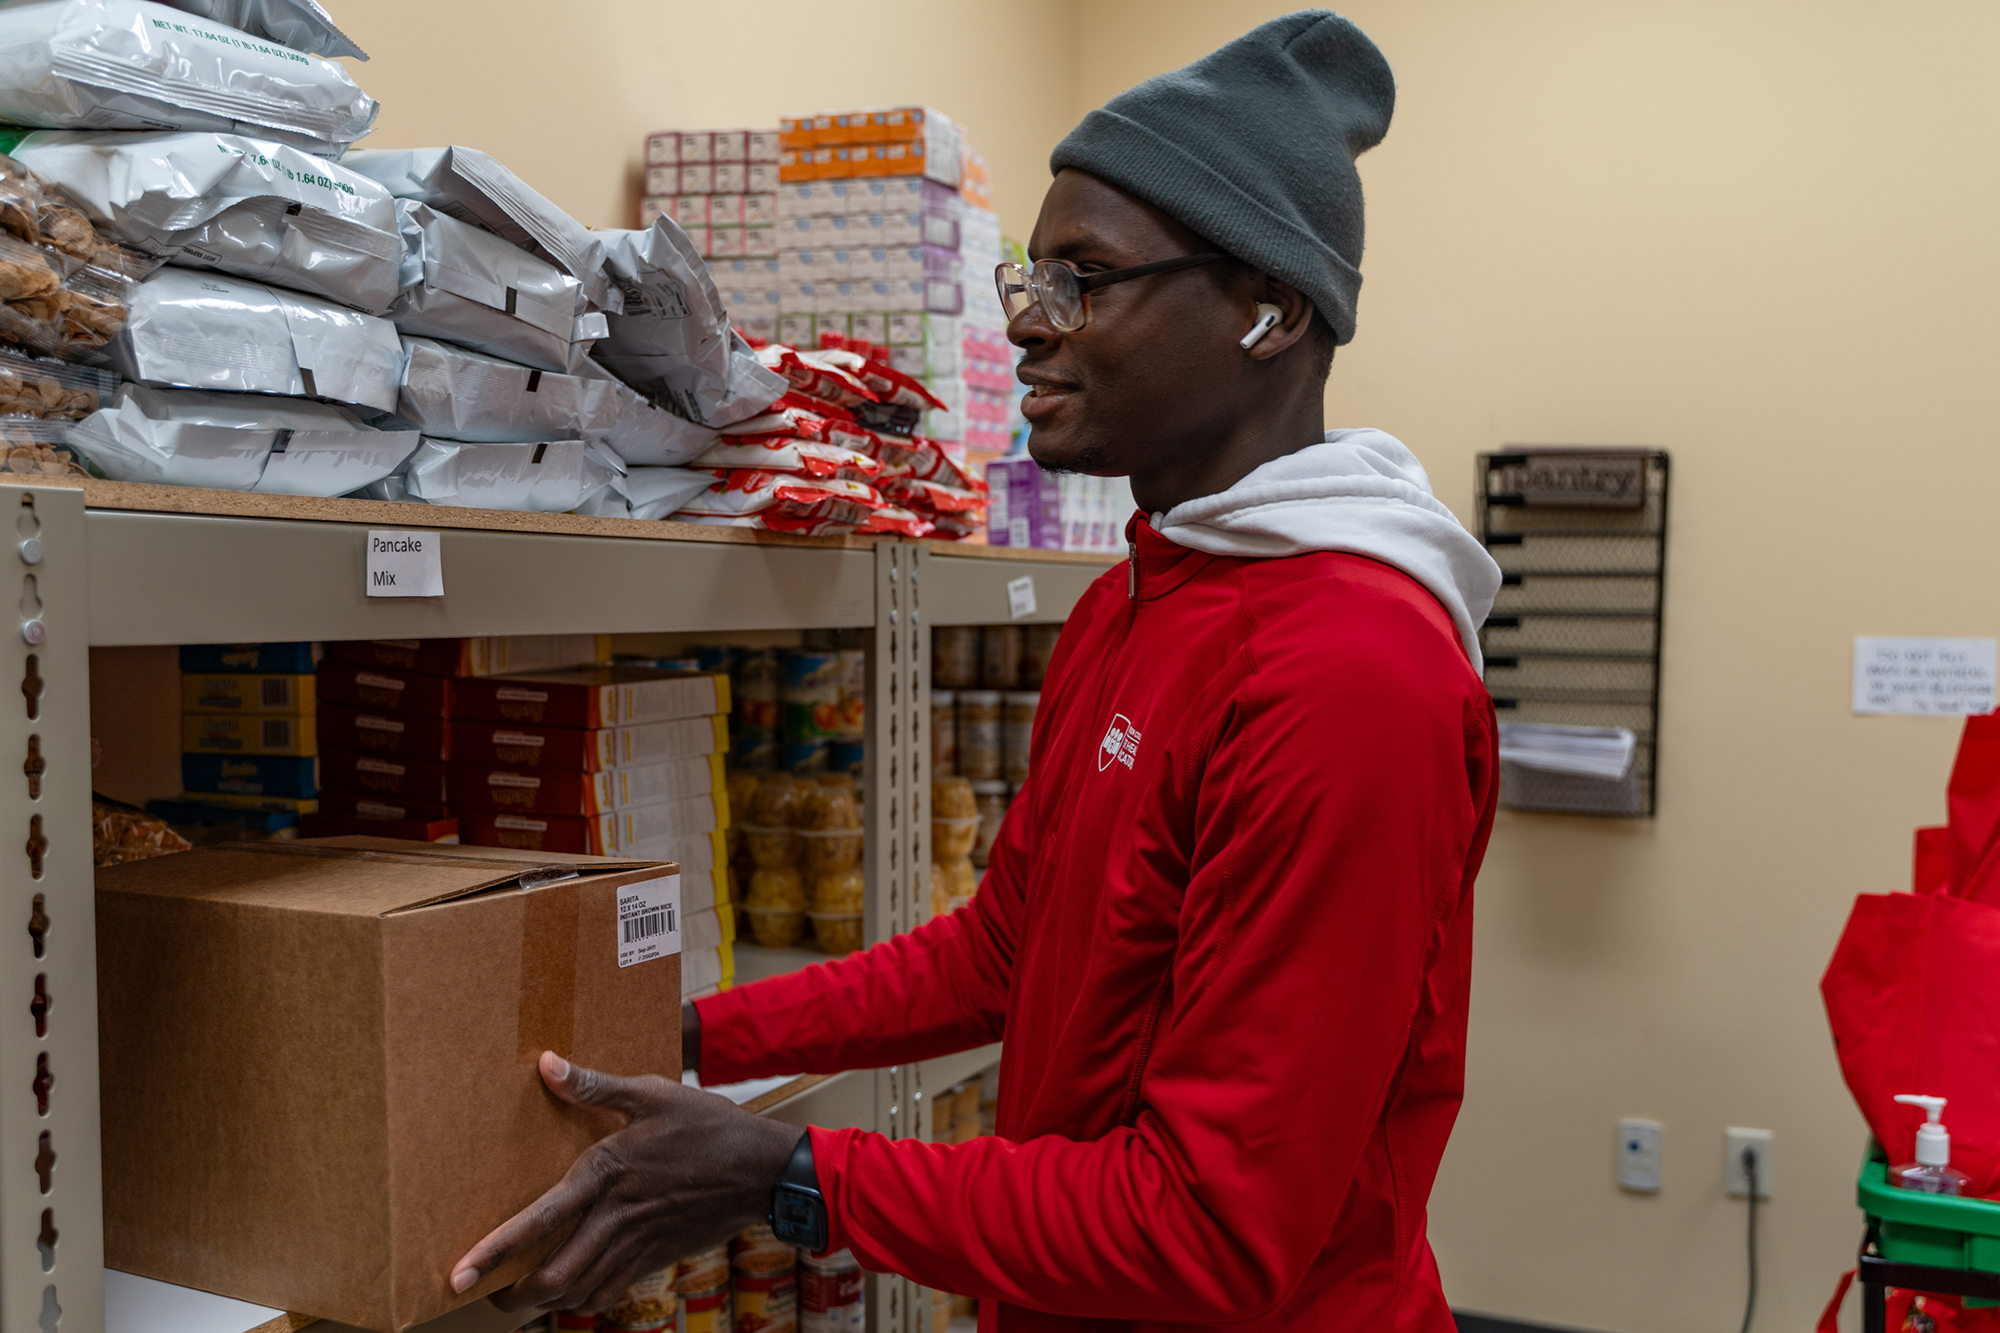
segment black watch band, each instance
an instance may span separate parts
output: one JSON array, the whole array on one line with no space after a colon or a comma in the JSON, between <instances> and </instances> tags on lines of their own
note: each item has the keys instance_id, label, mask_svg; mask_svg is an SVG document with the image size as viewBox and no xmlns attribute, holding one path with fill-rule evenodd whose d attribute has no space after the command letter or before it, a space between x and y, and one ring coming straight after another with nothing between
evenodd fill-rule
<instances>
[{"instance_id":1,"label":"black watch band","mask_svg":"<svg viewBox=\"0 0 2000 1333\"><path fill-rule=\"evenodd\" d=\"M809 1130L801 1136L772 1194L770 1224L777 1239L801 1247L814 1254L824 1252L828 1242L828 1219L813 1160L811 1136Z\"/></svg>"}]
</instances>

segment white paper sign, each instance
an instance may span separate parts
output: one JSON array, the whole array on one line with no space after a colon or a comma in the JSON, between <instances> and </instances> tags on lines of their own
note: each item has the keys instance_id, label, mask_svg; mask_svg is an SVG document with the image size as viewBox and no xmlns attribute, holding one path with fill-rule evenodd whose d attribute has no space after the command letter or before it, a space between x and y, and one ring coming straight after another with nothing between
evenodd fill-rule
<instances>
[{"instance_id":1,"label":"white paper sign","mask_svg":"<svg viewBox=\"0 0 2000 1333\"><path fill-rule=\"evenodd\" d=\"M370 530L367 535L366 595L370 597L421 597L442 596L444 592L441 558L441 534L436 532Z\"/></svg>"},{"instance_id":2,"label":"white paper sign","mask_svg":"<svg viewBox=\"0 0 2000 1333\"><path fill-rule=\"evenodd\" d=\"M618 889L617 910L617 960L620 968L680 953L682 949L680 923L680 877L677 873L624 886Z\"/></svg>"},{"instance_id":3,"label":"white paper sign","mask_svg":"<svg viewBox=\"0 0 2000 1333\"><path fill-rule=\"evenodd\" d=\"M1887 714L1960 716L1990 712L1995 708L1996 640L1991 638L1932 638L1860 636L1855 639L1852 690L1852 711L1858 714Z\"/></svg>"},{"instance_id":4,"label":"white paper sign","mask_svg":"<svg viewBox=\"0 0 2000 1333\"><path fill-rule=\"evenodd\" d=\"M1010 617L1017 620L1034 615L1038 609L1032 576L1023 576L1010 581L1007 585Z\"/></svg>"}]
</instances>

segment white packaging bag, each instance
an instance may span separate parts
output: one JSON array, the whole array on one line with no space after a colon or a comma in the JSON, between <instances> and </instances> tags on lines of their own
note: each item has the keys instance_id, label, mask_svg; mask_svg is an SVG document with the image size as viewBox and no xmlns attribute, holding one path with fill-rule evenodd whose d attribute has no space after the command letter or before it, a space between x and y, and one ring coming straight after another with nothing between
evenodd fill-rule
<instances>
[{"instance_id":1,"label":"white packaging bag","mask_svg":"<svg viewBox=\"0 0 2000 1333\"><path fill-rule=\"evenodd\" d=\"M538 370L430 339L403 338L406 366L395 415L433 438L489 443L522 442L566 438L600 439L615 429L617 414L612 381Z\"/></svg>"},{"instance_id":2,"label":"white packaging bag","mask_svg":"<svg viewBox=\"0 0 2000 1333\"><path fill-rule=\"evenodd\" d=\"M394 409L403 368L403 350L394 325L387 320L349 310L319 299L218 274L166 267L137 287L128 322L106 348L110 365L126 378L164 386L327 398L389 411Z\"/></svg>"},{"instance_id":3,"label":"white packaging bag","mask_svg":"<svg viewBox=\"0 0 2000 1333\"><path fill-rule=\"evenodd\" d=\"M0 147L78 204L102 235L156 258L188 267L208 268L321 296L373 314L383 313L398 295L403 250L394 200L379 182L277 142L217 133L36 131L7 146L8 134L0 134Z\"/></svg>"},{"instance_id":4,"label":"white packaging bag","mask_svg":"<svg viewBox=\"0 0 2000 1333\"><path fill-rule=\"evenodd\" d=\"M684 464L715 442L715 430L688 421L648 402L644 397L589 358L579 368L578 374L606 385L613 416L608 428L597 434L586 432L585 437L605 446L630 466L663 466Z\"/></svg>"},{"instance_id":5,"label":"white packaging bag","mask_svg":"<svg viewBox=\"0 0 2000 1333\"><path fill-rule=\"evenodd\" d=\"M343 494L391 475L417 447L421 436L415 431L380 431L364 425L347 409L311 400L125 385L114 402L69 429L68 440L115 480L294 495L331 496Z\"/></svg>"},{"instance_id":6,"label":"white packaging bag","mask_svg":"<svg viewBox=\"0 0 2000 1333\"><path fill-rule=\"evenodd\" d=\"M395 196L428 205L443 214L480 227L560 267L584 283L586 298L600 310L616 310L617 295L603 273L603 246L599 236L549 201L486 153L459 146L414 149L358 150L343 158L343 165L379 181Z\"/></svg>"},{"instance_id":7,"label":"white packaging bag","mask_svg":"<svg viewBox=\"0 0 2000 1333\"><path fill-rule=\"evenodd\" d=\"M676 223L662 215L649 230L603 232L606 271L622 294L623 312L608 315L609 333L592 354L619 378L655 403L695 422L717 428L762 412L790 387L783 378L759 365L755 355L731 329L728 314L702 257Z\"/></svg>"},{"instance_id":8,"label":"white packaging bag","mask_svg":"<svg viewBox=\"0 0 2000 1333\"><path fill-rule=\"evenodd\" d=\"M605 329L603 315L585 310L580 281L555 266L490 233L413 201L399 198L397 206L404 251L401 274L402 290L387 315L406 334L439 339L545 371L574 372Z\"/></svg>"},{"instance_id":9,"label":"white packaging bag","mask_svg":"<svg viewBox=\"0 0 2000 1333\"><path fill-rule=\"evenodd\" d=\"M598 448L580 440L487 444L435 440L425 437L401 473L402 484L411 498L438 505L537 512L564 512L583 507L609 488L621 469Z\"/></svg>"},{"instance_id":10,"label":"white packaging bag","mask_svg":"<svg viewBox=\"0 0 2000 1333\"><path fill-rule=\"evenodd\" d=\"M677 467L637 467L628 469L626 474L616 485L626 498L631 518L646 520L665 519L708 489L716 481L713 473Z\"/></svg>"},{"instance_id":11,"label":"white packaging bag","mask_svg":"<svg viewBox=\"0 0 2000 1333\"><path fill-rule=\"evenodd\" d=\"M222 23L297 51L328 57L351 57L365 62L368 55L339 29L325 9L313 0L164 0L176 8Z\"/></svg>"},{"instance_id":12,"label":"white packaging bag","mask_svg":"<svg viewBox=\"0 0 2000 1333\"><path fill-rule=\"evenodd\" d=\"M0 122L51 129L207 130L276 138L320 156L336 157L371 129L380 108L337 63L252 38L235 29L149 0L47 0L0 9Z\"/></svg>"}]
</instances>

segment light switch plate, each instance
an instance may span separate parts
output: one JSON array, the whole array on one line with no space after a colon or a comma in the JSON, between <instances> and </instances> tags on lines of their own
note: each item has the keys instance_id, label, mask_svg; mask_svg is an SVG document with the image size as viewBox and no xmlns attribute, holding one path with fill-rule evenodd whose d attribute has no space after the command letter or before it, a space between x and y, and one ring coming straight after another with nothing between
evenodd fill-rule
<instances>
[{"instance_id":1,"label":"light switch plate","mask_svg":"<svg viewBox=\"0 0 2000 1333\"><path fill-rule=\"evenodd\" d=\"M1618 1125L1617 1174L1619 1187L1636 1192L1654 1193L1660 1190L1661 1151L1663 1128L1659 1122L1641 1119L1622 1119Z\"/></svg>"}]
</instances>

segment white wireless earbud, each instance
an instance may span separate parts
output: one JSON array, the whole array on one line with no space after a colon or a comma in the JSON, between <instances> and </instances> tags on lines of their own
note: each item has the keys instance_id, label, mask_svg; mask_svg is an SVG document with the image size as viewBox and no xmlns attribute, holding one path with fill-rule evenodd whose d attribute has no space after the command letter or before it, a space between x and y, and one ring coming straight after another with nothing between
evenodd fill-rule
<instances>
[{"instance_id":1,"label":"white wireless earbud","mask_svg":"<svg viewBox=\"0 0 2000 1333\"><path fill-rule=\"evenodd\" d=\"M1272 304L1259 303L1256 308L1259 317L1251 329L1240 341L1239 346L1246 351L1252 349L1283 317L1282 309Z\"/></svg>"}]
</instances>

